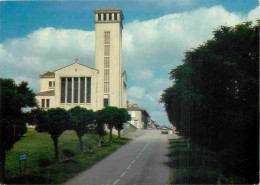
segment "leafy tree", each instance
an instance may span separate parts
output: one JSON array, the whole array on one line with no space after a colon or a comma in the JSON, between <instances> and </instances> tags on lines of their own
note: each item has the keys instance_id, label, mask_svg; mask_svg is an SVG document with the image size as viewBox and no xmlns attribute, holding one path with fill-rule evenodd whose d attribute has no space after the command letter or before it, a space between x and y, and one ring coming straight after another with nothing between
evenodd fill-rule
<instances>
[{"instance_id":1,"label":"leafy tree","mask_svg":"<svg viewBox=\"0 0 260 185\"><path fill-rule=\"evenodd\" d=\"M123 124L126 122L131 120L131 115L129 115L127 110L124 108L119 108L117 113L117 117L114 125L115 127L118 131L118 138L120 138L120 132L123 128Z\"/></svg>"},{"instance_id":2,"label":"leafy tree","mask_svg":"<svg viewBox=\"0 0 260 185\"><path fill-rule=\"evenodd\" d=\"M107 107L106 107L102 109L103 113L103 116L105 123L110 131L110 142L112 142L112 130L114 126L117 121L118 117L118 108L116 107L109 106Z\"/></svg>"},{"instance_id":3,"label":"leafy tree","mask_svg":"<svg viewBox=\"0 0 260 185\"><path fill-rule=\"evenodd\" d=\"M15 84L14 80L10 79L6 79L0 78L0 148L1 146L0 153L0 183L5 181L5 163L6 151L12 149L14 143L18 141L22 137L26 131L26 122L25 115L22 111L22 107L32 107L37 105L36 102L35 95L32 90L28 86L28 82L22 82L18 85Z\"/></svg>"},{"instance_id":4,"label":"leafy tree","mask_svg":"<svg viewBox=\"0 0 260 185\"><path fill-rule=\"evenodd\" d=\"M221 173L230 178L235 177L239 177L239 183L246 183L255 184L258 180L257 150L258 130L258 70L259 54L258 49L259 45L258 41L259 37L259 25L254 25L250 22L246 22L233 27L225 26L221 26L213 32L213 38L200 46L185 53L184 63L170 72L170 78L175 83L164 91L160 101L163 102L170 122L174 124L182 136L191 139L192 143L215 152L217 155L218 172L220 178Z\"/></svg>"},{"instance_id":5,"label":"leafy tree","mask_svg":"<svg viewBox=\"0 0 260 185\"><path fill-rule=\"evenodd\" d=\"M87 125L93 123L94 119L94 114L93 110L88 110L85 108L81 108L80 106L76 106L76 107L70 109L69 111L69 115L72 129L76 131L79 140L80 146L80 150L82 154L83 152L83 148L82 137L86 131Z\"/></svg>"},{"instance_id":6,"label":"leafy tree","mask_svg":"<svg viewBox=\"0 0 260 185\"><path fill-rule=\"evenodd\" d=\"M105 125L104 123L106 122L104 112L105 111L99 110L95 112L95 120L96 128L96 132L99 136L99 145L101 148L101 140L102 136L104 136L106 134L105 129Z\"/></svg>"},{"instance_id":7,"label":"leafy tree","mask_svg":"<svg viewBox=\"0 0 260 185\"><path fill-rule=\"evenodd\" d=\"M46 132L51 135L52 140L53 140L55 152L55 158L57 162L59 160L58 149L58 138L68 127L68 117L67 112L65 109L61 108L52 108L47 111L42 111L41 114L42 114L39 120L37 120L36 124L36 131L39 132Z\"/></svg>"}]
</instances>

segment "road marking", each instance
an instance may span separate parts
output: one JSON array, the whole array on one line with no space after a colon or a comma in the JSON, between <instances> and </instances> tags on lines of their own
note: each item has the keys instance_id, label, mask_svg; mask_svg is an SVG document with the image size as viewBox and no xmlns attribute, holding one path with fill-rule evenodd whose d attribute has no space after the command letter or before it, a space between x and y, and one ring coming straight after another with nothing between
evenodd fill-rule
<instances>
[{"instance_id":1,"label":"road marking","mask_svg":"<svg viewBox=\"0 0 260 185\"><path fill-rule=\"evenodd\" d=\"M131 166L132 163L133 165L136 161L140 156L147 148L150 143L149 141L144 147L138 154L136 157L136 159L134 159L131 163L131 164L129 164L125 171L123 172L119 178L119 179L118 179L112 184L115 185L119 182L119 181L121 177L123 177L131 167L132 165Z\"/></svg>"},{"instance_id":2,"label":"road marking","mask_svg":"<svg viewBox=\"0 0 260 185\"><path fill-rule=\"evenodd\" d=\"M131 168L131 163L127 168L127 170Z\"/></svg>"},{"instance_id":3,"label":"road marking","mask_svg":"<svg viewBox=\"0 0 260 185\"><path fill-rule=\"evenodd\" d=\"M120 177L122 177L126 174L127 170L123 172Z\"/></svg>"},{"instance_id":4,"label":"road marking","mask_svg":"<svg viewBox=\"0 0 260 185\"><path fill-rule=\"evenodd\" d=\"M119 179L118 179L112 184L115 185L118 183Z\"/></svg>"}]
</instances>

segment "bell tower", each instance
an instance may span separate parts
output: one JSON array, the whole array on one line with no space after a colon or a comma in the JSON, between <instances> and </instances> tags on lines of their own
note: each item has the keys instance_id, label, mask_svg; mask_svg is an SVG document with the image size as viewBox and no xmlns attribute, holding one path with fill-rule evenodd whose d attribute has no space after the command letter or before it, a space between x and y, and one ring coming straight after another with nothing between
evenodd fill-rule
<instances>
[{"instance_id":1,"label":"bell tower","mask_svg":"<svg viewBox=\"0 0 260 185\"><path fill-rule=\"evenodd\" d=\"M98 78L97 95L97 108L100 109L107 106L111 106L122 107L122 58L122 28L123 30L122 20L124 19L122 11L123 10L111 8L107 8L105 9L98 9L94 11L95 15L95 68L99 70Z\"/></svg>"}]
</instances>

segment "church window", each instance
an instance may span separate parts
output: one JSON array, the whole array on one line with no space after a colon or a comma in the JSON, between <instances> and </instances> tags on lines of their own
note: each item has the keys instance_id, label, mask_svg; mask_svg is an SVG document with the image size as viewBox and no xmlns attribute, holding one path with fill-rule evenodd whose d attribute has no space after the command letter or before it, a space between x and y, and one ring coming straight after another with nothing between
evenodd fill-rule
<instances>
[{"instance_id":1,"label":"church window","mask_svg":"<svg viewBox=\"0 0 260 185\"><path fill-rule=\"evenodd\" d=\"M110 58L109 57L105 57L104 68L109 68L109 60Z\"/></svg>"},{"instance_id":2,"label":"church window","mask_svg":"<svg viewBox=\"0 0 260 185\"><path fill-rule=\"evenodd\" d=\"M105 56L109 56L110 54L110 45L105 45Z\"/></svg>"},{"instance_id":3,"label":"church window","mask_svg":"<svg viewBox=\"0 0 260 185\"><path fill-rule=\"evenodd\" d=\"M104 82L104 93L109 93L109 82Z\"/></svg>"},{"instance_id":4,"label":"church window","mask_svg":"<svg viewBox=\"0 0 260 185\"><path fill-rule=\"evenodd\" d=\"M87 103L91 103L91 77L87 77Z\"/></svg>"},{"instance_id":5,"label":"church window","mask_svg":"<svg viewBox=\"0 0 260 185\"><path fill-rule=\"evenodd\" d=\"M109 82L109 69L104 69L104 82Z\"/></svg>"},{"instance_id":6,"label":"church window","mask_svg":"<svg viewBox=\"0 0 260 185\"><path fill-rule=\"evenodd\" d=\"M110 32L105 32L105 44L110 44Z\"/></svg>"},{"instance_id":7,"label":"church window","mask_svg":"<svg viewBox=\"0 0 260 185\"><path fill-rule=\"evenodd\" d=\"M78 103L78 78L74 78L74 103Z\"/></svg>"},{"instance_id":8,"label":"church window","mask_svg":"<svg viewBox=\"0 0 260 185\"><path fill-rule=\"evenodd\" d=\"M117 13L115 13L114 16L115 20L117 20Z\"/></svg>"},{"instance_id":9,"label":"church window","mask_svg":"<svg viewBox=\"0 0 260 185\"><path fill-rule=\"evenodd\" d=\"M45 107L45 99L42 99L41 103L41 107Z\"/></svg>"},{"instance_id":10,"label":"church window","mask_svg":"<svg viewBox=\"0 0 260 185\"><path fill-rule=\"evenodd\" d=\"M49 87L52 87L52 81L49 81Z\"/></svg>"},{"instance_id":11,"label":"church window","mask_svg":"<svg viewBox=\"0 0 260 185\"><path fill-rule=\"evenodd\" d=\"M61 103L65 103L65 99L66 85L66 78L61 78Z\"/></svg>"},{"instance_id":12,"label":"church window","mask_svg":"<svg viewBox=\"0 0 260 185\"><path fill-rule=\"evenodd\" d=\"M104 107L108 107L109 105L109 99L108 98L104 98Z\"/></svg>"},{"instance_id":13,"label":"church window","mask_svg":"<svg viewBox=\"0 0 260 185\"><path fill-rule=\"evenodd\" d=\"M80 80L80 103L85 103L85 77L81 77Z\"/></svg>"},{"instance_id":14,"label":"church window","mask_svg":"<svg viewBox=\"0 0 260 185\"><path fill-rule=\"evenodd\" d=\"M98 20L101 21L101 14L98 14Z\"/></svg>"},{"instance_id":15,"label":"church window","mask_svg":"<svg viewBox=\"0 0 260 185\"><path fill-rule=\"evenodd\" d=\"M50 107L50 99L46 99L46 107Z\"/></svg>"},{"instance_id":16,"label":"church window","mask_svg":"<svg viewBox=\"0 0 260 185\"><path fill-rule=\"evenodd\" d=\"M67 96L67 103L71 103L72 101L72 78L68 78L68 83Z\"/></svg>"}]
</instances>

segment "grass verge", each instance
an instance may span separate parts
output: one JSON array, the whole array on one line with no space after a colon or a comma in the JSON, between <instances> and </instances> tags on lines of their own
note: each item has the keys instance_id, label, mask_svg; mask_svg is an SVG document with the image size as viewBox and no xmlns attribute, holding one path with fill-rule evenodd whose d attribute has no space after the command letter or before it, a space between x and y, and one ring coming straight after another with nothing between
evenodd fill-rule
<instances>
[{"instance_id":1,"label":"grass verge","mask_svg":"<svg viewBox=\"0 0 260 185\"><path fill-rule=\"evenodd\" d=\"M17 184L54 183L60 184L75 176L89 167L93 165L123 145L131 140L127 138L122 138L118 139L117 136L113 136L114 142L109 144L109 136L107 135L102 138L103 147L98 147L98 136L93 134L83 135L84 153L80 154L79 144L77 136L74 131L65 131L59 138L59 156L60 160L57 164L55 161L54 146L49 134L43 133L38 133L33 129L28 129L28 131L20 141L15 144L12 150L7 152L6 157L6 169L7 183ZM23 173L20 177L18 154L27 153L28 157L26 161L26 175Z\"/></svg>"}]
</instances>

